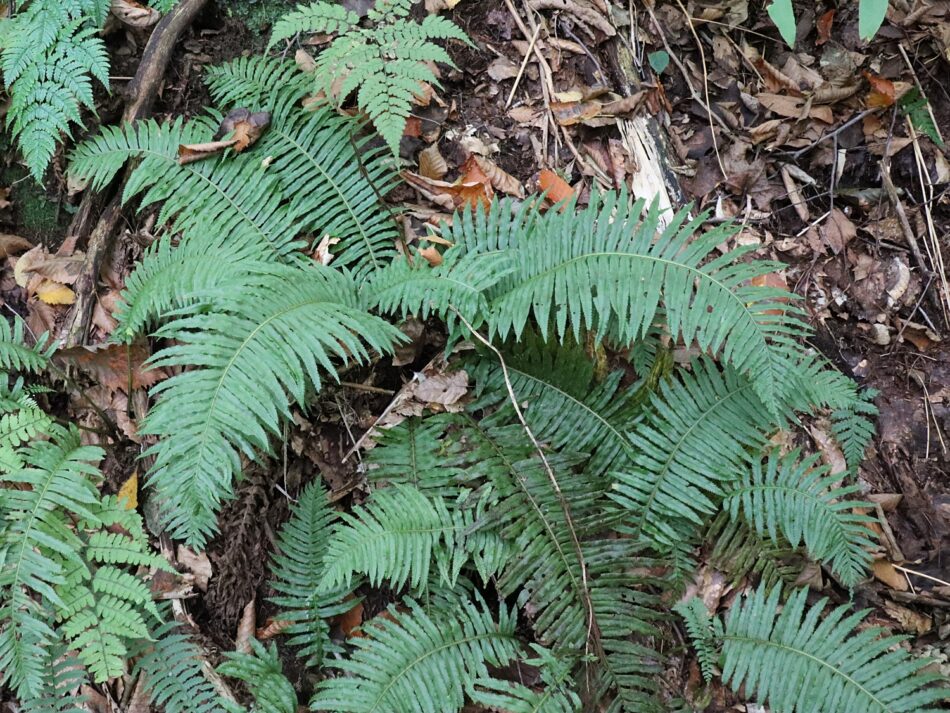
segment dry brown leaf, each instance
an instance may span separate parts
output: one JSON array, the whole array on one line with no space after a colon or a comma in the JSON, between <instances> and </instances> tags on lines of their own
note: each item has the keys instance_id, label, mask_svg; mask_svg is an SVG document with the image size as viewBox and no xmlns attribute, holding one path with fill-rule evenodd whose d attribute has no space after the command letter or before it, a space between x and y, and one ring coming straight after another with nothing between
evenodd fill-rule
<instances>
[{"instance_id":1,"label":"dry brown leaf","mask_svg":"<svg viewBox=\"0 0 950 713\"><path fill-rule=\"evenodd\" d=\"M894 83L889 79L871 74L865 70L862 74L867 80L871 88L871 90L867 97L866 101L868 108L884 108L892 106L896 100L896 91Z\"/></svg>"},{"instance_id":2,"label":"dry brown leaf","mask_svg":"<svg viewBox=\"0 0 950 713\"><path fill-rule=\"evenodd\" d=\"M252 652L250 641L253 638L256 631L256 599L252 598L244 608L237 629L235 639L235 651L247 654Z\"/></svg>"},{"instance_id":3,"label":"dry brown leaf","mask_svg":"<svg viewBox=\"0 0 950 713\"><path fill-rule=\"evenodd\" d=\"M539 187L541 191L545 193L547 200L554 204L560 203L572 197L576 191L562 178L556 173L548 169L544 169L540 172L539 179Z\"/></svg>"},{"instance_id":4,"label":"dry brown leaf","mask_svg":"<svg viewBox=\"0 0 950 713\"><path fill-rule=\"evenodd\" d=\"M358 636L358 629L363 624L364 608L362 600L356 600L351 608L335 618L335 623L343 637L348 639L356 634ZM349 599L356 599L351 594Z\"/></svg>"},{"instance_id":5,"label":"dry brown leaf","mask_svg":"<svg viewBox=\"0 0 950 713\"><path fill-rule=\"evenodd\" d=\"M795 96L801 96L801 87L793 80L760 56L752 62L755 67L759 72L767 88L770 92L777 93L783 89Z\"/></svg>"},{"instance_id":6,"label":"dry brown leaf","mask_svg":"<svg viewBox=\"0 0 950 713\"><path fill-rule=\"evenodd\" d=\"M884 611L892 618L899 623L903 631L920 636L929 633L933 627L933 622L932 618L914 611L909 608L885 599L883 603Z\"/></svg>"},{"instance_id":7,"label":"dry brown leaf","mask_svg":"<svg viewBox=\"0 0 950 713\"><path fill-rule=\"evenodd\" d=\"M515 78L518 74L520 69L519 65L506 57L500 56L491 62L486 70L493 81L498 82Z\"/></svg>"},{"instance_id":8,"label":"dry brown leaf","mask_svg":"<svg viewBox=\"0 0 950 713\"><path fill-rule=\"evenodd\" d=\"M293 625L293 621L268 618L263 627L257 629L256 634L257 641L266 641L275 637L283 633L288 628Z\"/></svg>"},{"instance_id":9,"label":"dry brown leaf","mask_svg":"<svg viewBox=\"0 0 950 713\"><path fill-rule=\"evenodd\" d=\"M11 202L9 200L9 196L11 191L11 187L4 187L0 189L0 211L11 206Z\"/></svg>"},{"instance_id":10,"label":"dry brown leaf","mask_svg":"<svg viewBox=\"0 0 950 713\"><path fill-rule=\"evenodd\" d=\"M502 169L490 159L480 156L472 156L472 158L484 174L488 177L493 188L504 193L524 199L525 191L523 184L516 178Z\"/></svg>"},{"instance_id":11,"label":"dry brown leaf","mask_svg":"<svg viewBox=\"0 0 950 713\"><path fill-rule=\"evenodd\" d=\"M594 101L587 102L572 102L568 103L560 102L551 102L550 107L557 123L563 126L569 126L583 123L596 117L601 114L603 106L600 102Z\"/></svg>"},{"instance_id":12,"label":"dry brown leaf","mask_svg":"<svg viewBox=\"0 0 950 713\"><path fill-rule=\"evenodd\" d=\"M446 160L441 154L437 143L421 151L418 158L419 168L419 175L431 179L441 180L448 172L448 166Z\"/></svg>"},{"instance_id":13,"label":"dry brown leaf","mask_svg":"<svg viewBox=\"0 0 950 713\"><path fill-rule=\"evenodd\" d=\"M19 257L14 268L14 274L17 285L26 288L35 274L53 281L66 285L73 284L81 273L85 257L80 253L67 257L50 255L45 246L38 245Z\"/></svg>"},{"instance_id":14,"label":"dry brown leaf","mask_svg":"<svg viewBox=\"0 0 950 713\"><path fill-rule=\"evenodd\" d=\"M160 19L161 15L157 10L148 7L134 0L111 0L110 12L124 24L131 27L142 29L150 27L157 23Z\"/></svg>"},{"instance_id":15,"label":"dry brown leaf","mask_svg":"<svg viewBox=\"0 0 950 713\"><path fill-rule=\"evenodd\" d=\"M178 545L176 552L176 561L194 576L194 584L202 591L207 591L209 582L213 575L213 569L210 560L205 552L196 552L186 546Z\"/></svg>"},{"instance_id":16,"label":"dry brown leaf","mask_svg":"<svg viewBox=\"0 0 950 713\"><path fill-rule=\"evenodd\" d=\"M855 225L840 209L834 208L820 227L820 233L825 243L835 256L840 254L857 234Z\"/></svg>"},{"instance_id":17,"label":"dry brown leaf","mask_svg":"<svg viewBox=\"0 0 950 713\"><path fill-rule=\"evenodd\" d=\"M64 364L78 367L109 390L127 392L130 379L132 389L149 387L169 376L163 369L146 369L144 362L152 355L146 342L136 342L131 345L117 344L109 344L90 347L80 346L58 351L55 358Z\"/></svg>"},{"instance_id":18,"label":"dry brown leaf","mask_svg":"<svg viewBox=\"0 0 950 713\"><path fill-rule=\"evenodd\" d=\"M5 258L12 255L16 255L32 249L33 245L27 240L17 235L0 233L0 259Z\"/></svg>"},{"instance_id":19,"label":"dry brown leaf","mask_svg":"<svg viewBox=\"0 0 950 713\"><path fill-rule=\"evenodd\" d=\"M305 73L311 73L315 71L316 67L316 62L310 53L306 50L302 48L298 48L295 54L295 63L300 70Z\"/></svg>"},{"instance_id":20,"label":"dry brown leaf","mask_svg":"<svg viewBox=\"0 0 950 713\"><path fill-rule=\"evenodd\" d=\"M43 279L35 290L35 295L43 302L50 305L70 305L74 303L76 298L75 293L67 286L51 280Z\"/></svg>"},{"instance_id":21,"label":"dry brown leaf","mask_svg":"<svg viewBox=\"0 0 950 713\"><path fill-rule=\"evenodd\" d=\"M907 591L908 584L904 575L897 571L890 562L882 558L878 558L873 561L872 566L872 573L874 577L896 591Z\"/></svg>"},{"instance_id":22,"label":"dry brown leaf","mask_svg":"<svg viewBox=\"0 0 950 713\"><path fill-rule=\"evenodd\" d=\"M436 247L431 245L419 250L419 255L427 261L431 267L437 267L443 263L443 257Z\"/></svg>"},{"instance_id":23,"label":"dry brown leaf","mask_svg":"<svg viewBox=\"0 0 950 713\"><path fill-rule=\"evenodd\" d=\"M783 165L780 171L787 194L789 200L801 221L806 224L810 222L810 213L808 209L807 204L801 193L797 184L792 177L788 167Z\"/></svg>"},{"instance_id":24,"label":"dry brown leaf","mask_svg":"<svg viewBox=\"0 0 950 713\"><path fill-rule=\"evenodd\" d=\"M793 97L785 95L769 93L761 93L755 96L762 106L780 116L797 119L801 118L806 109L806 100L801 97ZM831 107L824 105L817 106L813 104L808 107L807 116L830 125L835 120Z\"/></svg>"},{"instance_id":25,"label":"dry brown leaf","mask_svg":"<svg viewBox=\"0 0 950 713\"><path fill-rule=\"evenodd\" d=\"M847 463L841 450L836 441L830 436L827 421L821 420L809 427L809 431L819 451L821 462L828 466L831 474L840 475L847 472Z\"/></svg>"},{"instance_id":26,"label":"dry brown leaf","mask_svg":"<svg viewBox=\"0 0 950 713\"><path fill-rule=\"evenodd\" d=\"M903 495L899 493L871 493L865 496L870 502L879 504L883 512L893 512L903 499Z\"/></svg>"},{"instance_id":27,"label":"dry brown leaf","mask_svg":"<svg viewBox=\"0 0 950 713\"><path fill-rule=\"evenodd\" d=\"M468 391L468 374L464 369L452 372L436 374L432 376L419 375L420 379L414 391L414 395L416 399L430 408L434 405L444 407L454 406Z\"/></svg>"},{"instance_id":28,"label":"dry brown leaf","mask_svg":"<svg viewBox=\"0 0 950 713\"><path fill-rule=\"evenodd\" d=\"M266 112L251 112L243 107L232 111L225 117L216 133L213 141L209 142L179 146L179 164L184 165L218 155L230 147L237 153L241 153L256 142L270 124L270 114Z\"/></svg>"},{"instance_id":29,"label":"dry brown leaf","mask_svg":"<svg viewBox=\"0 0 950 713\"><path fill-rule=\"evenodd\" d=\"M831 34L834 18L836 13L835 9L831 9L821 15L816 22L816 28L818 36L815 43L818 47L831 40Z\"/></svg>"},{"instance_id":30,"label":"dry brown leaf","mask_svg":"<svg viewBox=\"0 0 950 713\"><path fill-rule=\"evenodd\" d=\"M331 247L336 245L340 242L340 238L334 238L327 234L322 239L313 252L313 259L317 262L323 265L329 265L335 257L330 250Z\"/></svg>"},{"instance_id":31,"label":"dry brown leaf","mask_svg":"<svg viewBox=\"0 0 950 713\"><path fill-rule=\"evenodd\" d=\"M543 124L546 118L543 112L538 108L523 105L511 109L508 113L509 117L520 124L526 126L539 126Z\"/></svg>"}]
</instances>

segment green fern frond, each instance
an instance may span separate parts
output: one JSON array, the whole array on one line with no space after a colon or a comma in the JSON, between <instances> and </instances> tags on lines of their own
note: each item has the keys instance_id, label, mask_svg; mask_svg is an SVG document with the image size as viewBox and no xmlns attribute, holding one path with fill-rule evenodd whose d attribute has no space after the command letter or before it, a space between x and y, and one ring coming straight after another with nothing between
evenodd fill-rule
<instances>
[{"instance_id":1,"label":"green fern frond","mask_svg":"<svg viewBox=\"0 0 950 713\"><path fill-rule=\"evenodd\" d=\"M23 708L31 713L86 713L89 709L84 705L87 698L78 692L81 685L87 682L83 668L77 661L75 655L69 652L64 644L55 644L46 652L41 692L38 696L25 698L21 701Z\"/></svg>"},{"instance_id":2,"label":"green fern frond","mask_svg":"<svg viewBox=\"0 0 950 713\"><path fill-rule=\"evenodd\" d=\"M24 335L24 322L17 317L11 325L6 319L0 320L0 370L9 371L25 371L37 373L45 369L52 354L55 350L55 344L49 344L48 335L44 333L33 347L26 346Z\"/></svg>"},{"instance_id":3,"label":"green fern frond","mask_svg":"<svg viewBox=\"0 0 950 713\"><path fill-rule=\"evenodd\" d=\"M879 412L873 401L878 392L873 389L866 389L854 397L848 405L831 412L832 433L841 447L850 472L855 473L863 458L867 447L876 432L874 418Z\"/></svg>"},{"instance_id":4,"label":"green fern frond","mask_svg":"<svg viewBox=\"0 0 950 713\"><path fill-rule=\"evenodd\" d=\"M226 661L218 667L220 673L245 682L255 699L254 710L263 713L297 713L297 696L293 686L284 675L276 646L266 647L252 637L249 641L253 653L225 652ZM242 707L228 704L227 708L235 713L245 711Z\"/></svg>"},{"instance_id":5,"label":"green fern frond","mask_svg":"<svg viewBox=\"0 0 950 713\"><path fill-rule=\"evenodd\" d=\"M651 407L629 437L637 451L632 469L611 473L615 481L610 497L631 513L623 525L636 539L644 538L661 547L674 547L678 542L690 541L709 515L714 512L728 484L736 479L741 469L747 469L748 451L761 450L771 429L768 415L751 382L729 369L720 370L711 359L703 358L695 362L691 373L681 369L677 378L661 384L659 392L651 397Z\"/></svg>"},{"instance_id":6,"label":"green fern frond","mask_svg":"<svg viewBox=\"0 0 950 713\"><path fill-rule=\"evenodd\" d=\"M545 343L532 332L526 332L522 340L503 349L509 379L525 418L537 437L555 449L591 454L585 468L592 475L602 475L608 471L622 469L630 464L634 454L634 448L627 434L634 423L649 392L650 379L629 387L621 387L622 372L612 372L599 382L595 377L595 367L583 347L569 339L562 345ZM478 408L511 407L502 369L489 356L475 361L471 371L475 381Z\"/></svg>"},{"instance_id":7,"label":"green fern frond","mask_svg":"<svg viewBox=\"0 0 950 713\"><path fill-rule=\"evenodd\" d=\"M776 587L769 593L761 587L748 598L735 603L728 614L724 626L718 619L711 622L701 602L678 606L677 610L684 616L707 672L711 672L710 662L719 658L724 683L767 705L777 713L857 711L872 713L928 713L939 709L929 705L946 697L947 690L930 685L942 677L918 672L928 664L898 647L901 637L882 635L882 630L875 628L856 630L867 612L850 613L848 605L830 610L822 620L827 600L810 607L806 605L808 589L795 590L782 606L780 588Z\"/></svg>"},{"instance_id":8,"label":"green fern frond","mask_svg":"<svg viewBox=\"0 0 950 713\"><path fill-rule=\"evenodd\" d=\"M100 461L103 454L99 448L80 446L79 430L52 426L49 441L35 441L21 451L25 467L0 475L0 483L26 487L8 487L0 489L0 507L4 525L0 530L0 621L8 622L0 631L0 682L12 685L22 697L41 696L44 664L49 649L58 639L31 593L39 594L58 608L66 605L56 589L66 581L66 568L88 569L80 556L82 542L66 522L66 515L96 522L95 511L99 501L95 484L102 478L92 463Z\"/></svg>"},{"instance_id":9,"label":"green fern frond","mask_svg":"<svg viewBox=\"0 0 950 713\"><path fill-rule=\"evenodd\" d=\"M109 5L103 1L62 3L58 0L32 0L22 11L3 22L0 34L3 38L0 60L4 82L11 96L7 114L7 123L23 154L30 172L37 181L41 181L62 134L69 134L72 124L81 124L81 108L94 109L91 76L108 87L109 63L105 47L97 32Z\"/></svg>"},{"instance_id":10,"label":"green fern frond","mask_svg":"<svg viewBox=\"0 0 950 713\"><path fill-rule=\"evenodd\" d=\"M165 521L172 534L199 545L217 528L215 514L221 501L230 496L232 479L241 473L240 455L255 459L258 450L269 451L269 435L278 433L281 419L289 416L290 397L302 403L308 390L321 388L320 369L335 375L333 360L366 362L369 348L385 354L404 337L394 327L358 309L355 288L350 276L317 266L307 269L287 267L261 278L235 295L217 313L186 315L163 327L156 335L177 342L156 354L151 363L157 367L198 366L158 384L151 393L159 398L143 424L142 433L154 434L162 439L148 451L157 458L148 478L163 506Z\"/></svg>"},{"instance_id":11,"label":"green fern frond","mask_svg":"<svg viewBox=\"0 0 950 713\"><path fill-rule=\"evenodd\" d=\"M783 539L776 542L766 537L761 537L744 519L732 520L727 512L720 512L704 533L704 541L714 543L709 556L709 563L729 575L733 584L739 586L746 577L757 575L761 585L770 588L781 583L793 585L802 573L805 564L802 556Z\"/></svg>"},{"instance_id":12,"label":"green fern frond","mask_svg":"<svg viewBox=\"0 0 950 713\"><path fill-rule=\"evenodd\" d=\"M427 16L421 24L407 18L411 4L405 2L389 3L375 7L367 14L374 27L361 28L356 14L326 2L314 2L286 15L276 24L270 44L291 38L301 33L336 32L342 33L316 59L315 75L318 88L341 103L353 92L357 91L357 101L395 156L399 155L399 146L414 97L420 93L424 82L438 85L438 79L425 61L440 62L454 66L450 55L433 41L453 39L471 44L466 34L449 20L436 16Z\"/></svg>"},{"instance_id":13,"label":"green fern frond","mask_svg":"<svg viewBox=\"0 0 950 713\"><path fill-rule=\"evenodd\" d=\"M771 452L764 468L760 461L753 461L751 468L743 473L740 480L726 495L723 506L734 520L741 517L761 536L767 536L774 542L779 541L779 535L793 547L804 544L812 558L826 562L846 586L853 587L865 576L871 559L869 550L874 548L873 534L867 526L874 518L854 513L854 508L870 508L871 504L850 499L861 488L857 485L840 486L840 475L830 474L828 466L817 466L818 455L800 461L800 452L794 451L782 458Z\"/></svg>"},{"instance_id":14,"label":"green fern frond","mask_svg":"<svg viewBox=\"0 0 950 713\"><path fill-rule=\"evenodd\" d=\"M531 647L538 655L534 658L526 659L524 663L537 667L544 686L542 691L535 691L521 684L505 680L490 679L478 680L470 693L473 702L494 710L515 713L578 713L581 709L581 700L570 685L571 673L577 661L562 659L540 646L533 643Z\"/></svg>"},{"instance_id":15,"label":"green fern frond","mask_svg":"<svg viewBox=\"0 0 950 713\"><path fill-rule=\"evenodd\" d=\"M11 413L7 413L0 417L0 447L16 447L29 441L38 435L47 431L52 422L49 416L43 411L37 408L27 408Z\"/></svg>"},{"instance_id":16,"label":"green fern frond","mask_svg":"<svg viewBox=\"0 0 950 713\"><path fill-rule=\"evenodd\" d=\"M348 31L359 23L360 17L355 13L338 4L327 2L315 2L309 5L299 5L295 11L286 14L274 25L268 48L273 47L276 43L293 38L299 34L313 34L322 33L329 34Z\"/></svg>"},{"instance_id":17,"label":"green fern frond","mask_svg":"<svg viewBox=\"0 0 950 713\"><path fill-rule=\"evenodd\" d=\"M343 585L350 587L354 573L364 574L373 587L387 580L397 591L407 584L416 592L429 580L430 566L434 557L451 555L461 535L461 527L440 499L431 499L412 486L395 485L375 491L367 503L354 509L353 514L342 513L329 541L325 561L325 574L320 590L331 591Z\"/></svg>"},{"instance_id":18,"label":"green fern frond","mask_svg":"<svg viewBox=\"0 0 950 713\"><path fill-rule=\"evenodd\" d=\"M154 641L149 642L150 647L137 662L133 674L143 677L152 705L161 707L167 713L219 713L225 707L214 687L202 674L200 652L187 635L181 632L178 624L173 621L160 627L154 633Z\"/></svg>"},{"instance_id":19,"label":"green fern frond","mask_svg":"<svg viewBox=\"0 0 950 713\"><path fill-rule=\"evenodd\" d=\"M395 484L411 485L426 495L437 495L451 500L458 495L459 484L465 480L465 470L447 462L448 448L443 441L448 439L448 433L451 429L464 426L465 420L453 414L437 414L423 419L411 418L392 428L381 430L376 438L377 445L364 456L368 478L375 483L390 485Z\"/></svg>"},{"instance_id":20,"label":"green fern frond","mask_svg":"<svg viewBox=\"0 0 950 713\"><path fill-rule=\"evenodd\" d=\"M430 614L412 600L407 600L408 611L389 610L390 619L380 619L364 626L364 637L357 639L353 657L331 664L344 675L322 681L311 703L311 709L343 713L366 713L385 710L394 713L436 713L459 710L464 702L466 691L478 680L488 678L488 666L503 666L518 654L520 647L516 634L516 616L502 604L497 622L478 596L474 595L478 604L460 600L455 608L439 607Z\"/></svg>"},{"instance_id":21,"label":"green fern frond","mask_svg":"<svg viewBox=\"0 0 950 713\"><path fill-rule=\"evenodd\" d=\"M277 550L272 560L270 585L278 593L269 600L280 608L279 618L291 624L283 632L289 636L288 644L301 648L300 653L311 667L321 665L325 654L331 647L328 619L353 607L353 601L345 601L353 587L340 587L326 594L319 589L324 578L326 558L332 526L336 516L319 481L313 481L303 492L292 510L290 519L282 526L278 537Z\"/></svg>"}]
</instances>

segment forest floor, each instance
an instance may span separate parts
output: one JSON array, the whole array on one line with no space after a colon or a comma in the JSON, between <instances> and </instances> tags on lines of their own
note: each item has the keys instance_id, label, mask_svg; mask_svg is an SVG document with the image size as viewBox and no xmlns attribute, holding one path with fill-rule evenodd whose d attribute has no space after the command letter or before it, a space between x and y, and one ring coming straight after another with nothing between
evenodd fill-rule
<instances>
[{"instance_id":1,"label":"forest floor","mask_svg":"<svg viewBox=\"0 0 950 713\"><path fill-rule=\"evenodd\" d=\"M543 189L577 194L582 204L593 189L626 187L640 168L631 152L631 119L648 115L669 138L666 160L694 211L710 210L712 221L734 220L741 228L729 244L754 246L752 255L782 262L773 279L798 293L815 332L811 345L865 387L877 390L878 430L860 472L860 483L878 506L887 553L875 565L875 577L854 592L856 604L873 608L872 622L909 636L913 648L950 661L950 413L950 287L944 261L950 258L950 144L950 87L950 2L893 2L882 30L870 44L857 37L857 3L795 3L799 18L796 50L784 46L761 5L741 0L629 3L604 0L427 0L467 31L475 46L449 45L458 68L442 68L442 86L417 107L401 146L411 176L388 197L412 239L471 193L523 195ZM339 501L358 499L363 482L355 461L343 457L387 408L395 392L438 351L438 336L422 324L401 368L381 368L351 373L288 429L281 460L254 466L221 516L221 532L202 556L177 553L191 568L196 595L186 603L211 655L231 648L250 611L265 639L269 612L266 566L278 526L288 517L287 493L319 469ZM201 79L204 67L264 48L269 10L292 3L212 3L178 45L154 112L157 118L195 114L210 101ZM101 426L90 402L116 422L127 438L106 440L108 489L118 491L136 470L135 416L155 375L128 372L126 354L103 349L68 355L75 387L59 406L64 416ZM44 193L25 180L13 152L7 152L0 172L0 231L71 257L84 248L63 239L80 197L64 180L62 155ZM110 306L137 256L152 238L155 215L129 216L116 251L103 270L90 344L102 344L111 329ZM7 257L0 284L0 298L38 333L61 325L69 308L28 298L14 280L15 257ZM143 31L125 29L110 35L116 87L134 73L145 41ZM823 420L816 417L787 437L817 449L834 469L843 462ZM706 569L695 583L708 602L729 599L735 588ZM670 688L699 686L694 665L687 661L670 673ZM122 111L118 92L102 96L98 122L113 122ZM371 600L338 626L348 631L389 603ZM901 106L901 97L915 89L930 103L911 120ZM724 689L710 710L742 710ZM624 72L617 49L632 56L636 77ZM296 56L301 64L321 47L318 37ZM809 583L828 588L818 570ZM137 366L148 354L130 355Z\"/></svg>"}]
</instances>

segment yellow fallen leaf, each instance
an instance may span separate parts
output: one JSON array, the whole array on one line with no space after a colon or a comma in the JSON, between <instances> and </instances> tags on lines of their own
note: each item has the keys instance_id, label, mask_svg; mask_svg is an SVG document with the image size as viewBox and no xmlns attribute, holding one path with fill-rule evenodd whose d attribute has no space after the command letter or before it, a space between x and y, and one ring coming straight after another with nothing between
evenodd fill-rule
<instances>
[{"instance_id":1,"label":"yellow fallen leaf","mask_svg":"<svg viewBox=\"0 0 950 713\"><path fill-rule=\"evenodd\" d=\"M893 589L899 591L905 591L909 588L905 577L898 572L890 562L882 558L872 561L872 574L877 579Z\"/></svg>"},{"instance_id":2,"label":"yellow fallen leaf","mask_svg":"<svg viewBox=\"0 0 950 713\"><path fill-rule=\"evenodd\" d=\"M36 289L36 296L45 303L51 305L70 305L74 303L76 298L74 292L68 287L59 283L49 280L44 280Z\"/></svg>"},{"instance_id":3,"label":"yellow fallen leaf","mask_svg":"<svg viewBox=\"0 0 950 713\"><path fill-rule=\"evenodd\" d=\"M117 494L117 498L120 502L125 500L125 508L128 510L136 510L138 503L137 499L138 483L138 474L136 469L122 485Z\"/></svg>"}]
</instances>

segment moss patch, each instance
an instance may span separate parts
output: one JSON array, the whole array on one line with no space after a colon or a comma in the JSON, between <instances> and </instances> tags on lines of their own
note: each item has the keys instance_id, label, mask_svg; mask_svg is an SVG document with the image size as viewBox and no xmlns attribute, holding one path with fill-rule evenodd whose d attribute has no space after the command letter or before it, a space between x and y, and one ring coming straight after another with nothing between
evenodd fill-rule
<instances>
[{"instance_id":1,"label":"moss patch","mask_svg":"<svg viewBox=\"0 0 950 713\"><path fill-rule=\"evenodd\" d=\"M245 23L252 31L261 31L272 25L279 17L293 9L300 3L296 0L232 0L228 2L219 4L222 12Z\"/></svg>"}]
</instances>

